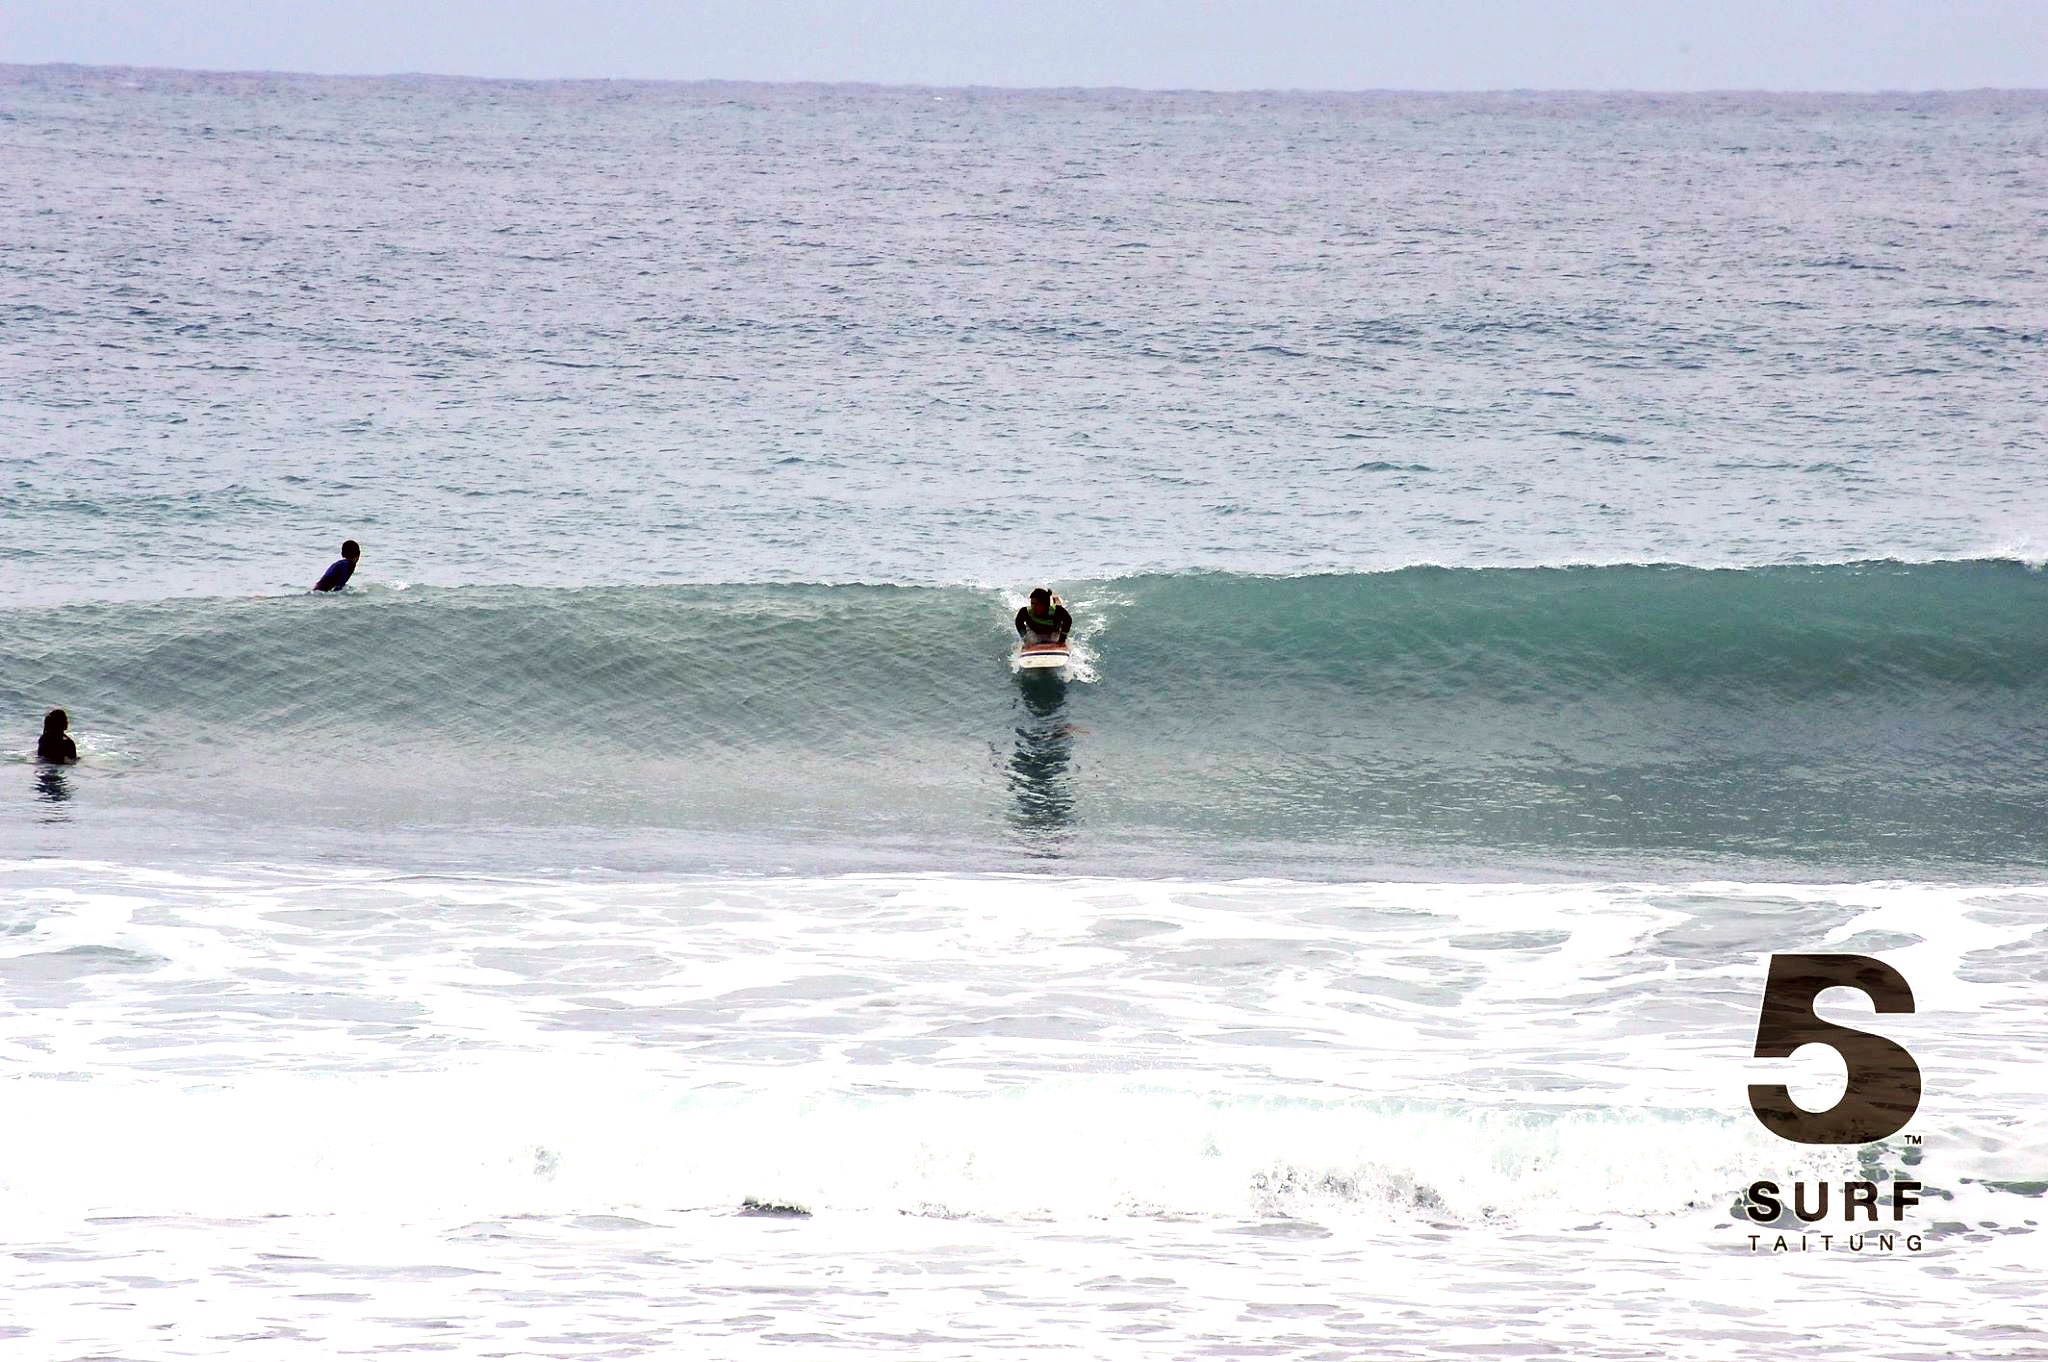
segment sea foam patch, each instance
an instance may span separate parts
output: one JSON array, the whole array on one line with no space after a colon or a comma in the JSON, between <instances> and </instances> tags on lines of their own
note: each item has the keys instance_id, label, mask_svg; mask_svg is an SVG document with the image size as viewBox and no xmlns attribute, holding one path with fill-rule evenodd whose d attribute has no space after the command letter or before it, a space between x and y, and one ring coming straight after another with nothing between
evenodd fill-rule
<instances>
[{"instance_id":1,"label":"sea foam patch","mask_svg":"<svg viewBox=\"0 0 2048 1362\"><path fill-rule=\"evenodd\" d=\"M1 1137L16 1211L256 1214L441 1203L452 1214L715 1208L755 1198L829 1210L985 1215L1409 1215L1474 1227L1591 1216L1704 1214L1758 1177L1850 1177L1873 1163L1957 1195L1982 1187L2021 1220L2048 1161L2027 1120L2040 1092L2041 886L1305 884L926 875L783 879L506 879L247 867L196 875L110 865L15 862L0 868L0 1035L17 1119ZM1885 1022L1931 1079L1909 1130L1874 1153L1786 1146L1750 1117L1746 1085L1771 1075L1751 1054L1767 960L1785 950L1884 952L1922 993L1920 1010ZM1824 1063L1794 1063L1792 1093L1818 1109L1842 1091Z\"/></svg>"}]
</instances>

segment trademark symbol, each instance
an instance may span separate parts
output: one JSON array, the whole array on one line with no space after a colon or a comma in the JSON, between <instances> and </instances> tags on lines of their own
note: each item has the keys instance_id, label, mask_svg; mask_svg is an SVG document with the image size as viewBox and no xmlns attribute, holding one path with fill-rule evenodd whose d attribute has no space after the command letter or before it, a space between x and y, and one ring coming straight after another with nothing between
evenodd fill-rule
<instances>
[{"instance_id":1,"label":"trademark symbol","mask_svg":"<svg viewBox=\"0 0 2048 1362\"><path fill-rule=\"evenodd\" d=\"M1919 1146L1923 1144L1923 1140L1921 1136L1917 1134L1908 1134L1904 1137L1906 1145Z\"/></svg>"}]
</instances>

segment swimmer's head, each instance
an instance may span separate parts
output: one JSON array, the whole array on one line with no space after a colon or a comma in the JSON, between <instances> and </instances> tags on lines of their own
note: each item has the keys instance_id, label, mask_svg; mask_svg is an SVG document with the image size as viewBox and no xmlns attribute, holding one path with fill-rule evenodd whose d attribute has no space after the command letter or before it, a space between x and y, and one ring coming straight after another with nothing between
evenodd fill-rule
<instances>
[{"instance_id":1,"label":"swimmer's head","mask_svg":"<svg viewBox=\"0 0 2048 1362\"><path fill-rule=\"evenodd\" d=\"M45 735L62 735L68 730L68 716L65 710L60 708L49 711L45 718L43 728Z\"/></svg>"},{"instance_id":2,"label":"swimmer's head","mask_svg":"<svg viewBox=\"0 0 2048 1362\"><path fill-rule=\"evenodd\" d=\"M1033 609L1041 612L1049 609L1051 604L1051 593L1047 588L1039 587L1031 592L1030 599Z\"/></svg>"},{"instance_id":3,"label":"swimmer's head","mask_svg":"<svg viewBox=\"0 0 2048 1362\"><path fill-rule=\"evenodd\" d=\"M343 542L341 549L342 557L347 560L353 562L359 559L361 550L358 542L351 539Z\"/></svg>"}]
</instances>

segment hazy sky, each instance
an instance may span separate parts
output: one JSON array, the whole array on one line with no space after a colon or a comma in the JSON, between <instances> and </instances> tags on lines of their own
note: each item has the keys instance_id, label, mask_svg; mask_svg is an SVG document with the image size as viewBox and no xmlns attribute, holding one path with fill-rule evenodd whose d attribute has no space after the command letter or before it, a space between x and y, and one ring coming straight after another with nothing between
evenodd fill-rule
<instances>
[{"instance_id":1,"label":"hazy sky","mask_svg":"<svg viewBox=\"0 0 2048 1362\"><path fill-rule=\"evenodd\" d=\"M1252 88L1367 88L1902 89L2048 86L2048 0L1296 0L0 0L0 61L373 73L409 71L517 77L595 76L959 84Z\"/></svg>"}]
</instances>

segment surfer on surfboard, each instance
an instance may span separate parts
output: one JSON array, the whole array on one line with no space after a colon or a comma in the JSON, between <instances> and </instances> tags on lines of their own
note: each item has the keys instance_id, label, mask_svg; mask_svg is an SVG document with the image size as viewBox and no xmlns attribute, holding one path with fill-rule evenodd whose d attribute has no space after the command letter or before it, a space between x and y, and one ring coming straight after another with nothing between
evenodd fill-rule
<instances>
[{"instance_id":1,"label":"surfer on surfboard","mask_svg":"<svg viewBox=\"0 0 2048 1362\"><path fill-rule=\"evenodd\" d=\"M1018 610L1015 617L1015 626L1021 640L1027 644L1065 643L1073 626L1072 616L1057 597L1046 588L1040 587L1031 592L1029 603Z\"/></svg>"}]
</instances>

